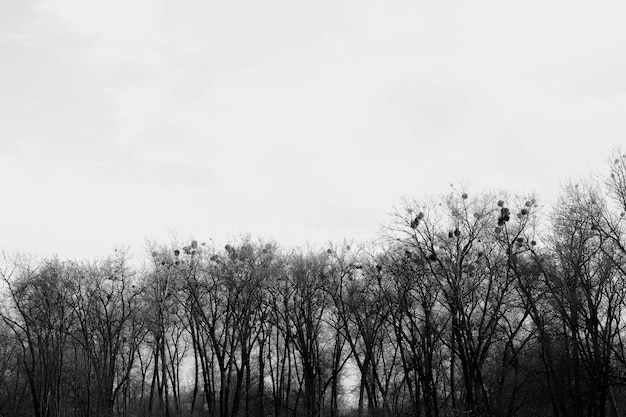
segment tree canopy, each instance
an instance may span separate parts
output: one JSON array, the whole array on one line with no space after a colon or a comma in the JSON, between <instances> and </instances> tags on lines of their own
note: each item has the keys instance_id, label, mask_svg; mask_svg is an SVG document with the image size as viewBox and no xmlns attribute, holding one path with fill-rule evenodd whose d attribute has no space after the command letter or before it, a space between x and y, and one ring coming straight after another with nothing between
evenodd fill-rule
<instances>
[{"instance_id":1,"label":"tree canopy","mask_svg":"<svg viewBox=\"0 0 626 417\"><path fill-rule=\"evenodd\" d=\"M426 416L521 416L588 417L621 416L626 410L626 156L615 151L606 178L566 184L555 207L541 207L539 196L459 190L428 199L402 202L386 222L377 241L368 243L336 242L325 247L288 249L271 242L242 238L221 248L199 241L150 247L143 267L133 266L126 251L121 250L95 261L68 261L54 257L36 261L26 257L4 258L1 272L0 345L0 416L223 416Z\"/></svg>"}]
</instances>

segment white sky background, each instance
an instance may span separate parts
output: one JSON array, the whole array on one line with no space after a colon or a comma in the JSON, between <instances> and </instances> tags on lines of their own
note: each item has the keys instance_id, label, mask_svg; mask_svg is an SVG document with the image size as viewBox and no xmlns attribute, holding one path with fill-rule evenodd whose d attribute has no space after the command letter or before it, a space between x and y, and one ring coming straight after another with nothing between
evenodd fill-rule
<instances>
[{"instance_id":1,"label":"white sky background","mask_svg":"<svg viewBox=\"0 0 626 417\"><path fill-rule=\"evenodd\" d=\"M545 202L555 197L563 180L602 170L610 150L626 141L626 5L605 2L503 1L313 1L1 0L0 11L0 249L75 258L107 255L116 246L131 246L140 257L146 237L167 243L173 230L184 238L223 240L243 233L272 238L285 245L351 238L372 239L401 197L446 193L450 183L465 183L473 190L536 191Z\"/></svg>"}]
</instances>

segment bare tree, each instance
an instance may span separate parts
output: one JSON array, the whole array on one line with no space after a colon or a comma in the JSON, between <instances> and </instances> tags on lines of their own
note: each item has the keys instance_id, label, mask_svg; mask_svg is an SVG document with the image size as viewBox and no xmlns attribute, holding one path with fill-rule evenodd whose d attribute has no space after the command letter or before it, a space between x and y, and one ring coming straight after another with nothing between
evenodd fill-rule
<instances>
[{"instance_id":1,"label":"bare tree","mask_svg":"<svg viewBox=\"0 0 626 417\"><path fill-rule=\"evenodd\" d=\"M449 316L449 335L445 340L450 353L449 380L449 395L451 408L456 410L459 400L467 413L490 416L496 414L493 395L485 378L485 367L491 359L490 354L497 343L513 343L520 331L526 312L517 308L514 280L509 261L514 252L526 240L525 233L532 224L532 203L523 204L515 215L504 201L492 195L485 195L470 199L466 192L448 195L439 205L421 206L412 203L396 215L396 220L389 228L388 233L390 238L404 248L406 255L419 270L421 275L430 275L437 284L439 300L433 304L439 313L445 311ZM461 396L457 389L457 365L460 369L464 389ZM509 329L509 335L503 339L503 329Z\"/></svg>"},{"instance_id":2,"label":"bare tree","mask_svg":"<svg viewBox=\"0 0 626 417\"><path fill-rule=\"evenodd\" d=\"M64 414L66 408L64 391L67 387L64 383L65 375L63 365L67 347L68 331L73 322L71 311L66 301L70 298L75 281L72 276L76 269L70 264L65 264L56 259L50 259L36 266L24 261L17 264L13 272L2 276L8 292L10 305L2 313L2 318L14 334L20 347L22 362L28 381L34 416L39 417L53 417Z\"/></svg>"},{"instance_id":3,"label":"bare tree","mask_svg":"<svg viewBox=\"0 0 626 417\"><path fill-rule=\"evenodd\" d=\"M130 375L135 363L137 353L145 333L141 311L141 291L137 285L133 272L129 269L126 251L116 251L115 255L92 264L80 266L73 292L67 301L75 318L75 324L69 331L72 340L81 350L75 351L76 370L75 379L80 382L79 389L84 392L85 411L87 415L104 416L113 416L116 401L122 410L126 409L128 397L120 395L126 391Z\"/></svg>"}]
</instances>

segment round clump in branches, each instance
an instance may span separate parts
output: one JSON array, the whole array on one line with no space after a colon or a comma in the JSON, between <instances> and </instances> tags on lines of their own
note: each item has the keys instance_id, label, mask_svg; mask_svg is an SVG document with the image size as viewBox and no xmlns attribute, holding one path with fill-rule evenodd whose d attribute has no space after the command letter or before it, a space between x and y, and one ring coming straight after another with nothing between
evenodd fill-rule
<instances>
[{"instance_id":1,"label":"round clump in branches","mask_svg":"<svg viewBox=\"0 0 626 417\"><path fill-rule=\"evenodd\" d=\"M498 218L498 226L502 226L507 222L510 220L510 211L507 207L502 207L501 210L500 215Z\"/></svg>"}]
</instances>

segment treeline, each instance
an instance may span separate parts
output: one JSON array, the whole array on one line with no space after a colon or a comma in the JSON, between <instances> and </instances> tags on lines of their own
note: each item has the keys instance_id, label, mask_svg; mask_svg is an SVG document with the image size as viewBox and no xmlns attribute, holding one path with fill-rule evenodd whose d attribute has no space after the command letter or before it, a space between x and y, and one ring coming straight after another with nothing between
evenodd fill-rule
<instances>
[{"instance_id":1,"label":"treeline","mask_svg":"<svg viewBox=\"0 0 626 417\"><path fill-rule=\"evenodd\" d=\"M123 250L96 262L70 262L53 258L36 263L20 257L4 263L0 328L0 416L71 416L426 416L527 416L584 417L622 416L626 410L626 222L626 155L616 155L606 180L566 185L556 206L542 211L535 199L485 193L477 196L458 191L426 204L406 201L391 218L377 243L368 245L338 244L322 249L281 250L276 244L242 239L221 249L194 240L185 245L153 248L144 267L132 267Z\"/></svg>"}]
</instances>

